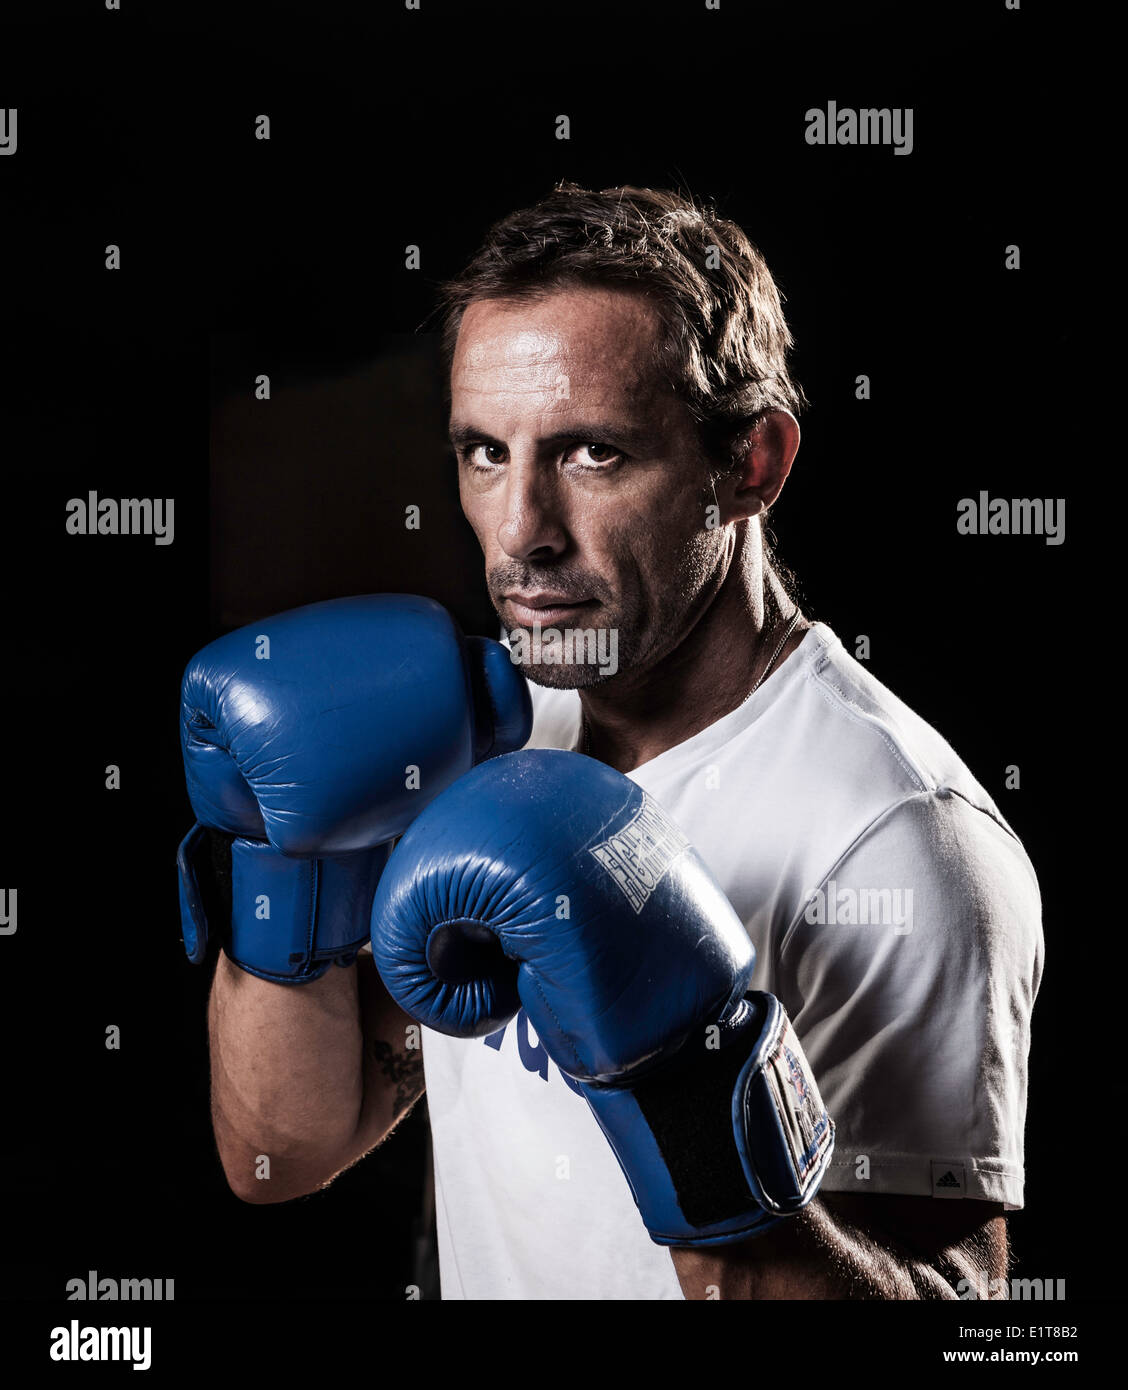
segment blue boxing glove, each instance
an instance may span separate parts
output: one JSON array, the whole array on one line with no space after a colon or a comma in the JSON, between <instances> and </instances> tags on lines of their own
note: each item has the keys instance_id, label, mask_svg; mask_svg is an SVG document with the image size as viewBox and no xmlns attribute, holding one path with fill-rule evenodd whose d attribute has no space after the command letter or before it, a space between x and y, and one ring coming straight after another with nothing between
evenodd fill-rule
<instances>
[{"instance_id":1,"label":"blue boxing glove","mask_svg":"<svg viewBox=\"0 0 1128 1390\"><path fill-rule=\"evenodd\" d=\"M188 792L198 822L179 849L181 919L186 950L195 963L207 958L209 935L219 935L227 955L247 972L278 983L301 984L320 977L333 961L349 965L367 939L371 902L391 844L423 807L477 762L523 745L531 729L531 708L526 683L500 643L464 636L441 604L409 595L369 595L309 605L232 631L206 647L189 662L182 684L181 737Z\"/></svg>"},{"instance_id":2,"label":"blue boxing glove","mask_svg":"<svg viewBox=\"0 0 1128 1390\"><path fill-rule=\"evenodd\" d=\"M374 960L392 997L417 1021L446 1034L476 1038L500 1028L523 1005L548 1056L577 1083L619 1161L652 1240L685 1247L725 1243L754 1237L806 1205L815 1194L832 1154L834 1129L783 1006L772 995L748 990L756 955L745 928L699 856L660 806L629 778L580 754L532 749L498 758L466 775L423 812L398 843L378 887L371 915Z\"/></svg>"}]
</instances>

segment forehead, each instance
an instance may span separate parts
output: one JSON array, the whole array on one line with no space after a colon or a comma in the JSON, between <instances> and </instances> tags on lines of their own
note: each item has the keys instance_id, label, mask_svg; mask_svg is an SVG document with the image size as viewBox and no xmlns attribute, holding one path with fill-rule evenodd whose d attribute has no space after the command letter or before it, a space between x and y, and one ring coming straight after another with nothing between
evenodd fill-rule
<instances>
[{"instance_id":1,"label":"forehead","mask_svg":"<svg viewBox=\"0 0 1128 1390\"><path fill-rule=\"evenodd\" d=\"M654 358L663 326L655 308L643 295L627 290L604 288L576 288L551 292L533 301L481 300L471 302L463 314L452 364L452 389L456 392L549 390L562 374L568 376L571 389L596 390L602 395L633 395L654 390L659 377Z\"/></svg>"}]
</instances>

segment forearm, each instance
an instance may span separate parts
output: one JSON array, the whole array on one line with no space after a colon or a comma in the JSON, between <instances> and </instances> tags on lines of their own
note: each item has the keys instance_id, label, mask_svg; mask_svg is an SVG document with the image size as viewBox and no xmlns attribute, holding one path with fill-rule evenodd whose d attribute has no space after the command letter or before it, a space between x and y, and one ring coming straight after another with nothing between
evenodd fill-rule
<instances>
[{"instance_id":1,"label":"forearm","mask_svg":"<svg viewBox=\"0 0 1128 1390\"><path fill-rule=\"evenodd\" d=\"M756 1239L731 1245L671 1250L675 1268L686 1300L721 1299L757 1300L882 1298L914 1295L885 1292L886 1282L876 1277L880 1255L837 1228L817 1197L805 1210Z\"/></svg>"},{"instance_id":2,"label":"forearm","mask_svg":"<svg viewBox=\"0 0 1128 1390\"><path fill-rule=\"evenodd\" d=\"M977 1281L1006 1272L1006 1232L1001 1219L985 1238L969 1235L957 1242L923 1241L918 1249L908 1248L893 1235L893 1224L867 1228L855 1220L852 1202L840 1194L828 1194L757 1239L736 1245L671 1251L683 1294L690 1300L712 1299L957 1299L960 1279ZM889 1215L896 1221L895 1199L890 1199Z\"/></svg>"},{"instance_id":3,"label":"forearm","mask_svg":"<svg viewBox=\"0 0 1128 1390\"><path fill-rule=\"evenodd\" d=\"M358 994L357 967L334 967L317 980L301 986L278 985L258 978L238 968L220 954L209 1003L213 1125L218 1149L231 1188L246 1201L283 1201L321 1185L352 1158L352 1143L360 1124L363 1102L363 1043Z\"/></svg>"}]
</instances>

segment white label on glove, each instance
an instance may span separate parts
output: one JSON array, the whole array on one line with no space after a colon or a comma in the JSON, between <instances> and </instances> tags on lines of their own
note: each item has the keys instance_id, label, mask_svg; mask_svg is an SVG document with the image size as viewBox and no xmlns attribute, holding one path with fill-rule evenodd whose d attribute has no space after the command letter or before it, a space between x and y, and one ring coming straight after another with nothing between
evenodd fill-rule
<instances>
[{"instance_id":1,"label":"white label on glove","mask_svg":"<svg viewBox=\"0 0 1128 1390\"><path fill-rule=\"evenodd\" d=\"M590 852L619 885L637 916L677 855L690 846L688 840L655 806L645 804L627 825L607 840L592 848Z\"/></svg>"}]
</instances>

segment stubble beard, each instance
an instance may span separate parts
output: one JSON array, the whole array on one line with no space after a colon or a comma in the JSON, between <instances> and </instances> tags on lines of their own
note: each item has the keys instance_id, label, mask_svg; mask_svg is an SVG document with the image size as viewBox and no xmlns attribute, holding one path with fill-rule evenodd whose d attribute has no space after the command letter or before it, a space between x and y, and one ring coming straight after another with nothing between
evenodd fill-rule
<instances>
[{"instance_id":1,"label":"stubble beard","mask_svg":"<svg viewBox=\"0 0 1128 1390\"><path fill-rule=\"evenodd\" d=\"M550 689L588 689L606 684L657 662L676 647L697 620L692 616L709 586L719 557L717 549L704 535L695 534L688 537L674 565L676 579L664 593L660 611L649 615L646 599L640 594L610 607L602 599L597 623L576 625L582 632L595 634L597 656L616 652L616 668L613 672L590 660L570 661L547 660L548 644L544 640L552 625L545 625L539 638L533 628L523 625L509 627L503 615L504 601L490 597L513 650L519 646L524 650L513 662L532 683Z\"/></svg>"}]
</instances>

